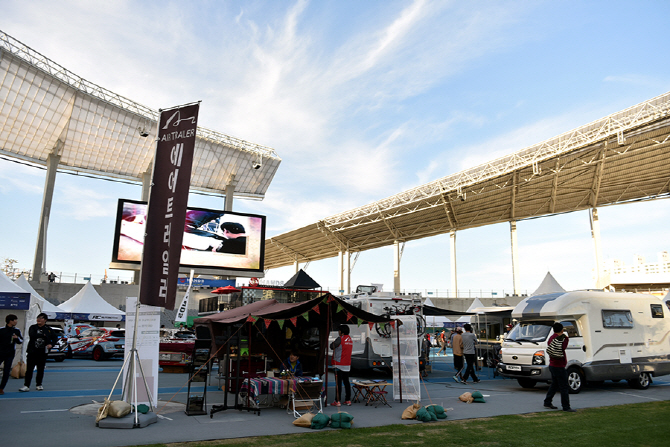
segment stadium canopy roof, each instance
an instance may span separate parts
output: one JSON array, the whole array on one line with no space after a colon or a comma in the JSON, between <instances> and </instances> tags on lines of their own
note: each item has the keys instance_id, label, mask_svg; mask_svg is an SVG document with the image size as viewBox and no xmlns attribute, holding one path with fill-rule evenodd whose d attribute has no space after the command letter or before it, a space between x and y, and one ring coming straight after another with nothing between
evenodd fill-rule
<instances>
[{"instance_id":1,"label":"stadium canopy roof","mask_svg":"<svg viewBox=\"0 0 670 447\"><path fill-rule=\"evenodd\" d=\"M156 128L159 112L137 103L85 80L6 34L0 30L0 155L44 165L50 153L61 156L58 169L88 173L93 175L141 182L144 174L151 171L155 149ZM220 194L229 185L235 185L235 196L262 200L281 162L274 149L239 139L198 126L191 181L191 190Z\"/></svg>"},{"instance_id":2,"label":"stadium canopy roof","mask_svg":"<svg viewBox=\"0 0 670 447\"><path fill-rule=\"evenodd\" d=\"M503 222L527 219L634 201L670 197L670 92L511 154L361 207L331 216L312 224L271 238L266 241L265 267L268 269L337 256L340 251L357 252L455 231Z\"/></svg>"}]
</instances>

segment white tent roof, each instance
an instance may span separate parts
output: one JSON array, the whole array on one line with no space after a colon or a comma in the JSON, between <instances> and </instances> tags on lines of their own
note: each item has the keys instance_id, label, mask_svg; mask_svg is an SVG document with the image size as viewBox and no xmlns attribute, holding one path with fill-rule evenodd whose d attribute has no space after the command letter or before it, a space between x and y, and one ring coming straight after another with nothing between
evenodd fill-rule
<instances>
[{"instance_id":1,"label":"white tent roof","mask_svg":"<svg viewBox=\"0 0 670 447\"><path fill-rule=\"evenodd\" d=\"M125 313L105 301L97 292L89 280L80 291L67 301L59 305L60 309L65 312L77 313L125 315Z\"/></svg>"},{"instance_id":2,"label":"white tent roof","mask_svg":"<svg viewBox=\"0 0 670 447\"><path fill-rule=\"evenodd\" d=\"M30 284L24 275L20 275L19 278L13 282L20 287L25 291L31 293L32 297L38 301L41 308L43 312L50 313L63 312L60 308L52 304L40 295L37 292Z\"/></svg>"},{"instance_id":3,"label":"white tent roof","mask_svg":"<svg viewBox=\"0 0 670 447\"><path fill-rule=\"evenodd\" d=\"M26 290L25 290L13 282L5 273L0 270L0 292L15 292L26 293Z\"/></svg>"},{"instance_id":4,"label":"white tent roof","mask_svg":"<svg viewBox=\"0 0 670 447\"><path fill-rule=\"evenodd\" d=\"M541 295L551 293L561 292L565 292L565 290L556 280L551 274L552 273L548 272L540 285L530 296Z\"/></svg>"}]
</instances>

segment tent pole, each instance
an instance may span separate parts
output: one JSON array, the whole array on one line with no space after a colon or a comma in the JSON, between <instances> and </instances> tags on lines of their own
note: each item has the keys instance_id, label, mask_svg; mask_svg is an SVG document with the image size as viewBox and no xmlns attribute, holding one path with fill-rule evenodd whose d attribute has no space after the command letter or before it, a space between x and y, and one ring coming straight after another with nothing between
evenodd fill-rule
<instances>
[{"instance_id":1,"label":"tent pole","mask_svg":"<svg viewBox=\"0 0 670 447\"><path fill-rule=\"evenodd\" d=\"M327 321L326 342L325 369L324 373L325 397L325 403L327 406L328 398L328 370L329 358L328 353L329 345L328 343L331 325L331 302L327 300Z\"/></svg>"}]
</instances>

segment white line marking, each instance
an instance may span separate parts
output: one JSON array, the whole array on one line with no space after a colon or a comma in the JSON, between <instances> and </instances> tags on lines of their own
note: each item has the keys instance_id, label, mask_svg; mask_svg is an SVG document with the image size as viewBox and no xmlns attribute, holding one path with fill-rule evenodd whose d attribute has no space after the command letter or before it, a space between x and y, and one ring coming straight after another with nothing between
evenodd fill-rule
<instances>
[{"instance_id":1,"label":"white line marking","mask_svg":"<svg viewBox=\"0 0 670 447\"><path fill-rule=\"evenodd\" d=\"M65 412L70 410L68 409L56 409L52 410L44 410L26 411L21 411L21 414L34 413L53 412Z\"/></svg>"},{"instance_id":2,"label":"white line marking","mask_svg":"<svg viewBox=\"0 0 670 447\"><path fill-rule=\"evenodd\" d=\"M617 393L620 394L634 397L639 398L657 401L660 401L664 399L658 399L651 397L644 396L636 394L621 392Z\"/></svg>"},{"instance_id":3,"label":"white line marking","mask_svg":"<svg viewBox=\"0 0 670 447\"><path fill-rule=\"evenodd\" d=\"M167 417L160 414L155 415L159 418L168 420L173 421L173 419Z\"/></svg>"}]
</instances>

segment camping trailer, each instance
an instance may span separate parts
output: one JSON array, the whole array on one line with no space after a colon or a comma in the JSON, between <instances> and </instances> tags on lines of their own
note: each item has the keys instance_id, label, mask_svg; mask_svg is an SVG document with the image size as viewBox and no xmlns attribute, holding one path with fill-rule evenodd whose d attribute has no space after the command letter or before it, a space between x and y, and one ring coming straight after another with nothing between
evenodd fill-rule
<instances>
[{"instance_id":1,"label":"camping trailer","mask_svg":"<svg viewBox=\"0 0 670 447\"><path fill-rule=\"evenodd\" d=\"M392 351L391 328L388 323L376 323L371 327L367 324L349 324L353 345L351 363L352 368L362 370L375 368L382 369L391 369L392 361ZM425 318L420 314L421 302L420 297L404 296L397 296L393 293L378 291L378 286L358 286L355 294L342 297L346 302L357 308L376 315L416 315L418 335L422 336L425 329ZM333 328L330 334L328 344L332 343L338 337L337 328ZM329 350L329 356L333 352Z\"/></svg>"},{"instance_id":2,"label":"camping trailer","mask_svg":"<svg viewBox=\"0 0 670 447\"><path fill-rule=\"evenodd\" d=\"M548 367L549 358L546 353L547 341L552 333L552 323L561 322L570 341L566 350L568 378L571 393L578 393L587 382L601 382L607 380L627 380L631 388L648 389L653 377L670 374L670 316L668 310L658 298L650 295L627 293L614 293L599 291L574 291L552 293L528 297L518 304L511 314L518 322L502 343L502 361L498 367L498 373L505 377L517 379L522 388L532 388L538 382L549 382L551 377Z\"/></svg>"}]
</instances>

